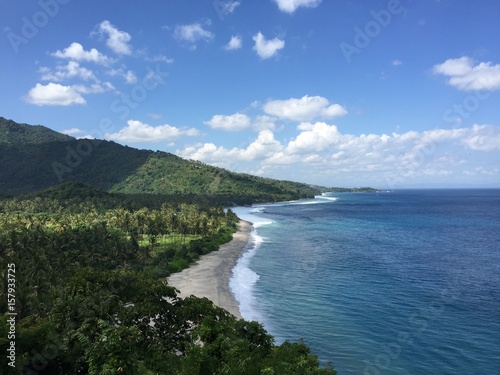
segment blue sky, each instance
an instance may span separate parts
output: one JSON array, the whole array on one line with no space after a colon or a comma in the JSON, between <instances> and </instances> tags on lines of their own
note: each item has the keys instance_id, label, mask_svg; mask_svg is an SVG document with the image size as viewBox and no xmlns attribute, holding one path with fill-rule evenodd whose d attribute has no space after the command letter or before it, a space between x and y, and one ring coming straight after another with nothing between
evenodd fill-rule
<instances>
[{"instance_id":1,"label":"blue sky","mask_svg":"<svg viewBox=\"0 0 500 375\"><path fill-rule=\"evenodd\" d=\"M469 1L431 0L350 1L346 0L153 0L145 2L115 1L44 0L25 2L1 0L0 9L2 63L0 69L0 115L22 123L41 124L76 137L103 138L134 147L166 151L235 171L330 186L373 186L383 189L411 187L500 187L500 25L500 3L496 0Z\"/></svg>"}]
</instances>

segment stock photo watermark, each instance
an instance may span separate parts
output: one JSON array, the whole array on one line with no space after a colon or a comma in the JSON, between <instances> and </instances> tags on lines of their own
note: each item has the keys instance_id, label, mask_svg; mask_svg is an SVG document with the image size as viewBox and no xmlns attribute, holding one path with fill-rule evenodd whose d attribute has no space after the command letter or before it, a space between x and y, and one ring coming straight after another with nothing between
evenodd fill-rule
<instances>
[{"instance_id":1,"label":"stock photo watermark","mask_svg":"<svg viewBox=\"0 0 500 375\"><path fill-rule=\"evenodd\" d=\"M386 8L378 11L373 10L370 12L371 18L361 29L359 26L354 27L354 34L352 43L343 42L338 45L347 63L351 62L354 55L359 55L363 50L369 46L373 39L380 35L383 30L390 25L394 16L401 14L405 11L404 7L401 4L400 0L390 0L387 5Z\"/></svg>"},{"instance_id":2,"label":"stock photo watermark","mask_svg":"<svg viewBox=\"0 0 500 375\"><path fill-rule=\"evenodd\" d=\"M15 368L16 364L16 318L17 314L16 307L16 265L13 263L9 263L7 266L7 314L8 317L7 320L8 328L9 326L7 337L8 345L7 354L8 366Z\"/></svg>"},{"instance_id":3,"label":"stock photo watermark","mask_svg":"<svg viewBox=\"0 0 500 375\"><path fill-rule=\"evenodd\" d=\"M19 52L21 46L27 44L39 34L40 30L47 26L51 19L57 16L62 6L67 4L72 0L41 0L37 2L40 9L33 13L30 17L24 16L21 19L21 25L18 32L8 30L7 37L11 46L15 53Z\"/></svg>"}]
</instances>

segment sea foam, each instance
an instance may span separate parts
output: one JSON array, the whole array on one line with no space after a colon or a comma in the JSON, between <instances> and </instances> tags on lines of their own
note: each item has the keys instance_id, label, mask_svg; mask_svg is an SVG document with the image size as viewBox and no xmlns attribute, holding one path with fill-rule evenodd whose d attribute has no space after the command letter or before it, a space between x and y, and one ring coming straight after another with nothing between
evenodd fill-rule
<instances>
[{"instance_id":1,"label":"sea foam","mask_svg":"<svg viewBox=\"0 0 500 375\"><path fill-rule=\"evenodd\" d=\"M256 300L254 294L254 287L259 279L259 275L250 268L250 261L257 251L264 239L257 233L257 228L263 225L271 224L272 220L259 217L253 214L264 212L265 206L257 206L255 207L237 207L232 209L240 219L248 221L252 223L254 228L251 233L249 241L242 256L233 269L232 276L229 281L230 288L239 304L240 315L246 320L253 321L262 321L262 318L257 308Z\"/></svg>"},{"instance_id":2,"label":"sea foam","mask_svg":"<svg viewBox=\"0 0 500 375\"><path fill-rule=\"evenodd\" d=\"M260 276L250 268L251 259L252 259L265 239L258 234L258 228L264 225L273 224L272 220L258 216L256 215L264 213L267 207L329 203L337 200L339 198L322 195L317 196L313 199L308 199L295 201L265 204L249 207L238 207L232 208L233 212L241 219L251 222L254 228L251 233L249 241L242 255L233 269L229 284L231 290L235 298L238 302L241 316L246 320L263 322L263 318L260 313L254 292L255 285L258 281Z\"/></svg>"}]
</instances>

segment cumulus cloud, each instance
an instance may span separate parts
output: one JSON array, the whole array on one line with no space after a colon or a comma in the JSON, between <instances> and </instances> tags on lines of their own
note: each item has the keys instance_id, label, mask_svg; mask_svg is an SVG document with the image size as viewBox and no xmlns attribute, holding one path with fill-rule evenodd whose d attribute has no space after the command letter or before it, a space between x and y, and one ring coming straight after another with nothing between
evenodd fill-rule
<instances>
[{"instance_id":1,"label":"cumulus cloud","mask_svg":"<svg viewBox=\"0 0 500 375\"><path fill-rule=\"evenodd\" d=\"M252 126L255 130L259 131L266 130L275 130L277 126L276 125L276 118L275 118L271 116L263 115L259 115L261 116L257 116L255 120L253 121Z\"/></svg>"},{"instance_id":2,"label":"cumulus cloud","mask_svg":"<svg viewBox=\"0 0 500 375\"><path fill-rule=\"evenodd\" d=\"M242 161L261 160L271 156L283 147L275 138L273 132L269 130L262 130L258 135L256 139L245 148L234 148L230 149L223 147L218 147L212 143L206 143L188 147L183 150L178 150L177 153L185 158L203 161L208 163L212 163L220 165L227 165L236 160Z\"/></svg>"},{"instance_id":3,"label":"cumulus cloud","mask_svg":"<svg viewBox=\"0 0 500 375\"><path fill-rule=\"evenodd\" d=\"M475 125L469 128L451 129L434 129L422 132L412 131L403 133L354 135L340 132L336 126L321 122L312 123L304 122L297 127L298 133L295 137L287 141L277 139L271 130L261 131L255 140L245 147L227 148L210 143L194 145L178 151L181 156L223 166L260 174L271 173L275 176L290 177L313 181L319 178L326 179L330 176L343 176L360 180L365 183L372 181L389 187L419 178L425 179L432 177L444 179L470 169L469 161L463 160L463 155L475 151L485 153L481 160L494 159L500 149L500 127L488 125ZM489 172L493 173L490 167Z\"/></svg>"},{"instance_id":4,"label":"cumulus cloud","mask_svg":"<svg viewBox=\"0 0 500 375\"><path fill-rule=\"evenodd\" d=\"M107 65L113 62L113 59L110 58L99 52L97 49L93 48L89 51L85 51L83 47L80 43L72 42L70 46L61 51L61 49L51 54L52 56L63 59L69 59L75 61L82 61L93 62L98 64Z\"/></svg>"},{"instance_id":5,"label":"cumulus cloud","mask_svg":"<svg viewBox=\"0 0 500 375\"><path fill-rule=\"evenodd\" d=\"M59 82L68 79L75 78L79 78L85 81L91 80L98 81L98 80L92 71L86 68L81 66L78 62L74 61L69 61L67 65L55 67L57 68L53 72L50 68L42 67L39 72L42 73L41 80L46 81L52 81Z\"/></svg>"},{"instance_id":6,"label":"cumulus cloud","mask_svg":"<svg viewBox=\"0 0 500 375\"><path fill-rule=\"evenodd\" d=\"M449 85L463 91L478 91L487 90L491 91L500 89L500 64L493 65L491 62L482 62L475 64L474 60L466 56L455 59L449 59L444 62L433 67L433 73L447 76Z\"/></svg>"},{"instance_id":7,"label":"cumulus cloud","mask_svg":"<svg viewBox=\"0 0 500 375\"><path fill-rule=\"evenodd\" d=\"M268 41L260 31L252 37L255 43L253 48L261 59L267 59L272 57L276 55L279 50L283 49L285 45L285 41L280 39L276 37Z\"/></svg>"},{"instance_id":8,"label":"cumulus cloud","mask_svg":"<svg viewBox=\"0 0 500 375\"><path fill-rule=\"evenodd\" d=\"M311 121L317 118L331 118L345 115L347 112L340 104L330 104L326 98L319 96L308 96L306 95L299 99L293 98L286 100L270 100L263 105L263 110L268 114L280 118L295 121Z\"/></svg>"},{"instance_id":9,"label":"cumulus cloud","mask_svg":"<svg viewBox=\"0 0 500 375\"><path fill-rule=\"evenodd\" d=\"M157 142L167 140L173 140L183 135L190 136L196 136L200 134L198 130L193 128L186 129L182 128L179 128L165 124L165 125L154 126L135 120L129 120L126 127L115 133L106 133L104 138L108 139L129 142Z\"/></svg>"},{"instance_id":10,"label":"cumulus cloud","mask_svg":"<svg viewBox=\"0 0 500 375\"><path fill-rule=\"evenodd\" d=\"M468 133L466 137L461 141L465 146L471 150L478 151L489 152L497 150L500 150L500 132L498 127L494 127L490 125L481 125L475 124Z\"/></svg>"},{"instance_id":11,"label":"cumulus cloud","mask_svg":"<svg viewBox=\"0 0 500 375\"><path fill-rule=\"evenodd\" d=\"M78 90L71 86L66 86L51 82L46 85L44 85L37 83L35 87L30 90L26 98L27 102L38 106L51 105L67 106L75 104L85 104L86 102L82 95L78 91Z\"/></svg>"},{"instance_id":12,"label":"cumulus cloud","mask_svg":"<svg viewBox=\"0 0 500 375\"><path fill-rule=\"evenodd\" d=\"M286 149L289 154L304 153L312 152L314 153L323 151L330 148L335 145L341 143L344 138L342 136L335 125L329 125L323 122L319 122L314 124L310 123L303 123L298 126L298 129L302 131L299 134L294 140L290 141Z\"/></svg>"},{"instance_id":13,"label":"cumulus cloud","mask_svg":"<svg viewBox=\"0 0 500 375\"><path fill-rule=\"evenodd\" d=\"M176 26L174 32L174 36L179 40L191 43L193 49L196 48L195 42L202 41L208 42L214 38L214 34L208 30L204 29L204 25L210 25L211 23L208 19L202 23L198 22L192 24L180 25Z\"/></svg>"},{"instance_id":14,"label":"cumulus cloud","mask_svg":"<svg viewBox=\"0 0 500 375\"><path fill-rule=\"evenodd\" d=\"M249 128L251 121L247 115L239 113L236 113L232 115L214 115L209 121L205 121L204 123L214 129L229 131L238 131L243 130Z\"/></svg>"},{"instance_id":15,"label":"cumulus cloud","mask_svg":"<svg viewBox=\"0 0 500 375\"><path fill-rule=\"evenodd\" d=\"M129 43L131 39L131 37L129 33L120 30L113 25L106 19L97 26L97 34L106 37L106 44L111 50L117 54L122 55L132 55L132 47Z\"/></svg>"},{"instance_id":16,"label":"cumulus cloud","mask_svg":"<svg viewBox=\"0 0 500 375\"><path fill-rule=\"evenodd\" d=\"M234 50L238 49L242 47L242 38L238 36L232 36L230 40L224 47L224 49L229 50Z\"/></svg>"},{"instance_id":17,"label":"cumulus cloud","mask_svg":"<svg viewBox=\"0 0 500 375\"><path fill-rule=\"evenodd\" d=\"M278 6L281 11L288 13L293 13L300 7L310 8L314 8L318 6L322 1L323 0L274 0L274 1Z\"/></svg>"},{"instance_id":18,"label":"cumulus cloud","mask_svg":"<svg viewBox=\"0 0 500 375\"><path fill-rule=\"evenodd\" d=\"M276 152L282 149L281 143L275 139L274 134L271 130L264 130L259 133L257 139L253 142L245 149L241 150L238 156L244 160L260 160L270 156Z\"/></svg>"}]
</instances>

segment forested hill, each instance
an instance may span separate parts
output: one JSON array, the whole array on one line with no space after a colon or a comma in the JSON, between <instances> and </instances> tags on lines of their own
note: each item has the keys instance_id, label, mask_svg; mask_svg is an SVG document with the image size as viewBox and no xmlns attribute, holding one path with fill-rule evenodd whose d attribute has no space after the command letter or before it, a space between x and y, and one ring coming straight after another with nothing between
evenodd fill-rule
<instances>
[{"instance_id":1,"label":"forested hill","mask_svg":"<svg viewBox=\"0 0 500 375\"><path fill-rule=\"evenodd\" d=\"M69 141L74 139L73 137L59 133L41 125L36 125L20 124L10 120L0 117L0 144L30 144L45 143L53 141Z\"/></svg>"},{"instance_id":2,"label":"forested hill","mask_svg":"<svg viewBox=\"0 0 500 375\"><path fill-rule=\"evenodd\" d=\"M199 162L183 159L170 153L146 150L140 150L108 141L100 140L76 139L41 126L18 124L0 117L0 195L17 195L39 191L63 183L72 181L86 184L94 188L110 192L141 194L202 194L227 197L227 201L236 201L240 204L262 201L277 201L311 197L321 192L318 188L300 183L270 179L232 172Z\"/></svg>"}]
</instances>

